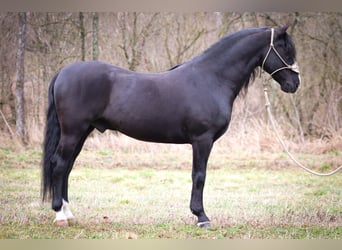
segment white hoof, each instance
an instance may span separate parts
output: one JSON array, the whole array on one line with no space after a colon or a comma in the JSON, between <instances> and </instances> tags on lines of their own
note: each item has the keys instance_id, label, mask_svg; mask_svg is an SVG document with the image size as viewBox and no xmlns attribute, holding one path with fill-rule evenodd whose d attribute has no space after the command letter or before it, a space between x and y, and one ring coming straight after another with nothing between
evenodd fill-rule
<instances>
[{"instance_id":1,"label":"white hoof","mask_svg":"<svg viewBox=\"0 0 342 250\"><path fill-rule=\"evenodd\" d=\"M67 202L63 199L63 201L62 210L68 221L71 220L69 221L75 220L75 218L70 209L69 203Z\"/></svg>"},{"instance_id":2,"label":"white hoof","mask_svg":"<svg viewBox=\"0 0 342 250\"><path fill-rule=\"evenodd\" d=\"M62 202L63 202L62 207L60 211L56 212L56 217L54 221L54 223L58 226L68 226L68 223L72 223L76 222L76 220L70 209L68 202L67 203L64 199Z\"/></svg>"},{"instance_id":3,"label":"white hoof","mask_svg":"<svg viewBox=\"0 0 342 250\"><path fill-rule=\"evenodd\" d=\"M68 224L67 218L63 211L63 209L59 210L61 211L56 212L56 217L54 221L53 222L58 226L67 226Z\"/></svg>"},{"instance_id":4,"label":"white hoof","mask_svg":"<svg viewBox=\"0 0 342 250\"><path fill-rule=\"evenodd\" d=\"M197 225L198 227L203 228L207 228L211 226L210 221L207 221L203 222L198 222Z\"/></svg>"},{"instance_id":5,"label":"white hoof","mask_svg":"<svg viewBox=\"0 0 342 250\"><path fill-rule=\"evenodd\" d=\"M68 220L55 220L55 224L60 227L67 227L68 225Z\"/></svg>"}]
</instances>

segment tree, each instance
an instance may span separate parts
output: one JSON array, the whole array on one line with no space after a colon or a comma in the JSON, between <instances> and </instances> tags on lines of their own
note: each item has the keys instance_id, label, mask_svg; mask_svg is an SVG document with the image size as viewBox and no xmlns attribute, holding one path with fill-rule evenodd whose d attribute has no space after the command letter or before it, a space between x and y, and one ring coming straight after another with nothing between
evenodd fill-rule
<instances>
[{"instance_id":1,"label":"tree","mask_svg":"<svg viewBox=\"0 0 342 250\"><path fill-rule=\"evenodd\" d=\"M17 13L1 13L0 16L0 42L1 46L0 47L0 110L3 114L9 125L15 125L16 110L15 105L15 97L13 89L15 80L16 64L17 40L17 26L12 24L17 22L18 18ZM0 129L7 127L4 121L4 119L0 119Z\"/></svg>"},{"instance_id":2,"label":"tree","mask_svg":"<svg viewBox=\"0 0 342 250\"><path fill-rule=\"evenodd\" d=\"M16 127L17 133L22 143L25 144L27 143L25 124L25 112L24 89L24 73L25 75L24 66L25 47L26 29L26 23L27 25L26 16L26 12L22 12L18 14L19 21L18 44L17 56L16 73L16 89L15 93L16 99Z\"/></svg>"},{"instance_id":3,"label":"tree","mask_svg":"<svg viewBox=\"0 0 342 250\"><path fill-rule=\"evenodd\" d=\"M93 32L92 30L93 38L93 60L98 60L99 54L98 36L98 30L99 16L97 12L94 12L92 17L93 19Z\"/></svg>"},{"instance_id":4,"label":"tree","mask_svg":"<svg viewBox=\"0 0 342 250\"><path fill-rule=\"evenodd\" d=\"M166 51L169 67L171 67L184 62L199 53L201 50L199 47L199 43L202 37L203 37L215 30L213 29L208 29L207 25L203 25L200 21L201 18L205 20L209 17L205 14L198 13L191 16L185 14L181 14L171 15L164 29L165 33L163 34L164 40L165 51ZM194 19L198 20L196 22L190 21Z\"/></svg>"},{"instance_id":5,"label":"tree","mask_svg":"<svg viewBox=\"0 0 342 250\"><path fill-rule=\"evenodd\" d=\"M147 19L143 20L145 16L140 13L134 12L132 13L122 13L119 16L119 24L122 40L122 44L118 46L123 50L126 61L130 70L136 70L140 63L141 63L143 50L147 39L151 34L154 26L153 25L156 17L159 13L155 13L152 15L147 15Z\"/></svg>"},{"instance_id":6,"label":"tree","mask_svg":"<svg viewBox=\"0 0 342 250\"><path fill-rule=\"evenodd\" d=\"M85 42L86 34L84 26L84 17L83 12L79 12L79 28L80 34L81 50L81 60L84 61L85 61L86 52L85 47Z\"/></svg>"}]
</instances>

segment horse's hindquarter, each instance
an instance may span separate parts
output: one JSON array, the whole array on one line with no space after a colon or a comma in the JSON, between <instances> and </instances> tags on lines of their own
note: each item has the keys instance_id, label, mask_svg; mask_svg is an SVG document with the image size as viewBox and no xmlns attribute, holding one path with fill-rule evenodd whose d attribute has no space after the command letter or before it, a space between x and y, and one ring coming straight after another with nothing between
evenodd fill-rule
<instances>
[{"instance_id":1,"label":"horse's hindquarter","mask_svg":"<svg viewBox=\"0 0 342 250\"><path fill-rule=\"evenodd\" d=\"M78 62L65 67L61 70L56 80L54 88L54 94L57 112L59 117L61 128L67 130L73 128L77 129L77 126L83 126L87 127L102 114L109 102L111 87L109 70L112 66L106 63L94 62Z\"/></svg>"}]
</instances>

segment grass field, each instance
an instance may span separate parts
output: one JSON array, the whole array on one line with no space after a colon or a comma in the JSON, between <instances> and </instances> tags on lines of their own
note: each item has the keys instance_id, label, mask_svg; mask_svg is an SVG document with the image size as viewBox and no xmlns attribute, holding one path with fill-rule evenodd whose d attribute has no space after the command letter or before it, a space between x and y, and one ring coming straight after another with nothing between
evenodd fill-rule
<instances>
[{"instance_id":1,"label":"grass field","mask_svg":"<svg viewBox=\"0 0 342 250\"><path fill-rule=\"evenodd\" d=\"M156 146L138 151L121 149L117 151L105 149L91 150L87 149L82 152L70 177L70 193L71 207L77 219L76 223L66 228L60 228L53 225L54 214L49 204L41 204L40 199L40 171L41 151L36 149L26 149L16 150L2 146L0 150L0 238L31 239L61 238L72 239L111 239L196 238L215 239L219 238L296 239L342 239L342 177L340 173L332 177L325 178L312 176L294 167L283 153L272 153L231 155L215 149L210 158L204 195L204 202L207 213L212 222L212 227L208 229L200 229L195 226L196 218L190 213L189 206L191 187L191 151L189 146ZM301 161L318 171L328 171L342 161L341 151L334 151L324 154L298 154Z\"/></svg>"}]
</instances>

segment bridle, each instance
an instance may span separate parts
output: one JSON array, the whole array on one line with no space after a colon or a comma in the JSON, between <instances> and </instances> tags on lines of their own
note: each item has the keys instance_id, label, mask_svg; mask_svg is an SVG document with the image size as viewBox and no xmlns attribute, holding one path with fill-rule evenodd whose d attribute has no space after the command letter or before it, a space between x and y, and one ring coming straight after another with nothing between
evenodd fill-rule
<instances>
[{"instance_id":1,"label":"bridle","mask_svg":"<svg viewBox=\"0 0 342 250\"><path fill-rule=\"evenodd\" d=\"M276 73L282 70L287 69L292 71L298 74L300 73L299 68L297 62L294 62L294 64L290 65L286 63L286 62L279 53L274 46L273 39L274 41L274 28L271 28L271 35L270 46L268 52L267 52L262 64L261 68L264 70L264 65L272 49L285 66L275 70L270 74L271 76Z\"/></svg>"}]
</instances>

